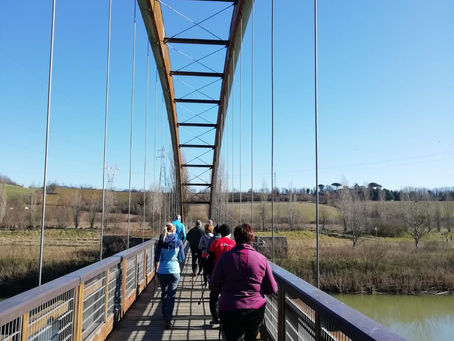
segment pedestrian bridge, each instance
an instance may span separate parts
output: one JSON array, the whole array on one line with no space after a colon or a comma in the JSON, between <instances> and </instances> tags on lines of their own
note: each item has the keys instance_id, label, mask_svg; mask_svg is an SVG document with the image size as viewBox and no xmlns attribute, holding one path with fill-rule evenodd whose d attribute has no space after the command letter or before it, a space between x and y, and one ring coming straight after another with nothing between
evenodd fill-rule
<instances>
[{"instance_id":1,"label":"pedestrian bridge","mask_svg":"<svg viewBox=\"0 0 454 341\"><path fill-rule=\"evenodd\" d=\"M184 266L176 297L173 328L165 330L159 307L160 289L156 282L153 261L155 240L151 240L6 300L0 303L0 341L47 340L188 340L194 341L222 339L218 326L212 327L208 322L211 318L208 305L208 293L202 286L200 277L193 278L190 266ZM405 340L401 337L299 278L276 265L271 263L279 292L267 298L265 322L260 334L260 339L277 341L288 340L344 341L349 340ZM190 264L190 254L186 246L187 263Z\"/></svg>"}]
</instances>

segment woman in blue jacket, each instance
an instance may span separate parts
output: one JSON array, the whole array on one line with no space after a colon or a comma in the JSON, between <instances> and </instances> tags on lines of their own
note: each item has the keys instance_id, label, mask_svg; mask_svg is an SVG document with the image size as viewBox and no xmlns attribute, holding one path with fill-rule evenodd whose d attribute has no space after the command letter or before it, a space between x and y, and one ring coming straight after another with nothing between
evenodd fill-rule
<instances>
[{"instance_id":1,"label":"woman in blue jacket","mask_svg":"<svg viewBox=\"0 0 454 341\"><path fill-rule=\"evenodd\" d=\"M162 292L161 299L161 308L166 324L165 326L167 330L173 326L171 321L173 312L176 293L177 288L180 277L180 263L183 263L185 258L182 241L176 237L175 232L176 228L173 224L167 223L155 249L155 261L157 269L157 274L161 287Z\"/></svg>"}]
</instances>

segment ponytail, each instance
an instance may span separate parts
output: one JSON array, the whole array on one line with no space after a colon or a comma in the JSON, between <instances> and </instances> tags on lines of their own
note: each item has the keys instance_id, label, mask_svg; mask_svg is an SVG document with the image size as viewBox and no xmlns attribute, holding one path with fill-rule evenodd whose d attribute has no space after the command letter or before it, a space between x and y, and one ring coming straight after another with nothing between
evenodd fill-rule
<instances>
[{"instance_id":1,"label":"ponytail","mask_svg":"<svg viewBox=\"0 0 454 341\"><path fill-rule=\"evenodd\" d=\"M176 228L173 224L169 222L168 224L167 222L163 229L163 235L162 233L163 238L163 242L165 242L168 236L175 233Z\"/></svg>"}]
</instances>

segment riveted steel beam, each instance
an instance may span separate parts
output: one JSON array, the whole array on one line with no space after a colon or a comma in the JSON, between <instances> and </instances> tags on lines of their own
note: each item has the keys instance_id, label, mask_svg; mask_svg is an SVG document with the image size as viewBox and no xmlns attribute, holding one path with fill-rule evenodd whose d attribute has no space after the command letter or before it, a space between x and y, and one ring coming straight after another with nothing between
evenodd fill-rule
<instances>
[{"instance_id":1,"label":"riveted steel beam","mask_svg":"<svg viewBox=\"0 0 454 341\"><path fill-rule=\"evenodd\" d=\"M223 73L209 72L205 72L187 71L170 71L170 75L173 76L173 75L178 76L187 76L206 77L216 77L223 78Z\"/></svg>"},{"instance_id":2,"label":"riveted steel beam","mask_svg":"<svg viewBox=\"0 0 454 341\"><path fill-rule=\"evenodd\" d=\"M202 144L179 144L180 148L210 148L212 149L216 147L214 145Z\"/></svg>"},{"instance_id":3,"label":"riveted steel beam","mask_svg":"<svg viewBox=\"0 0 454 341\"><path fill-rule=\"evenodd\" d=\"M162 40L165 44L169 43L188 44L212 45L221 45L228 46L230 41L226 40L222 40L214 39L216 40L208 39L202 39L182 38L175 38L167 37Z\"/></svg>"},{"instance_id":4,"label":"riveted steel beam","mask_svg":"<svg viewBox=\"0 0 454 341\"><path fill-rule=\"evenodd\" d=\"M177 126L180 127L209 127L216 128L217 126L217 124L205 123L177 123Z\"/></svg>"},{"instance_id":5,"label":"riveted steel beam","mask_svg":"<svg viewBox=\"0 0 454 341\"><path fill-rule=\"evenodd\" d=\"M206 187L211 187L211 184L207 183L183 183L183 186L191 186Z\"/></svg>"},{"instance_id":6,"label":"riveted steel beam","mask_svg":"<svg viewBox=\"0 0 454 341\"><path fill-rule=\"evenodd\" d=\"M193 99L179 98L175 98L174 101L176 103L189 103L208 104L219 104L220 101L219 100L203 99Z\"/></svg>"},{"instance_id":7,"label":"riveted steel beam","mask_svg":"<svg viewBox=\"0 0 454 341\"><path fill-rule=\"evenodd\" d=\"M212 168L212 165L206 164L183 164L180 166L185 167L202 168Z\"/></svg>"},{"instance_id":8,"label":"riveted steel beam","mask_svg":"<svg viewBox=\"0 0 454 341\"><path fill-rule=\"evenodd\" d=\"M184 219L182 178L181 157L179 146L179 137L177 123L176 106L174 100L174 96L175 92L172 78L170 75L171 68L169 52L167 45L163 43L165 33L161 5L159 1L149 0L137 0L145 26L150 44L154 57L158 72L165 102L172 144L176 182L177 193L180 203L179 212L174 212L174 214L179 213Z\"/></svg>"}]
</instances>

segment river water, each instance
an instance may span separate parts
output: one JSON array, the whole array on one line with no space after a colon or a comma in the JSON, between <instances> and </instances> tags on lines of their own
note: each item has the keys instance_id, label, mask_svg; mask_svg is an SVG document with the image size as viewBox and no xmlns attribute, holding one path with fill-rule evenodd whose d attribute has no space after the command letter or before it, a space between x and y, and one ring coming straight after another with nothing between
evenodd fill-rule
<instances>
[{"instance_id":1,"label":"river water","mask_svg":"<svg viewBox=\"0 0 454 341\"><path fill-rule=\"evenodd\" d=\"M336 298L411 341L454 341L454 295L443 296L438 295L405 296L383 295L334 295Z\"/></svg>"}]
</instances>

